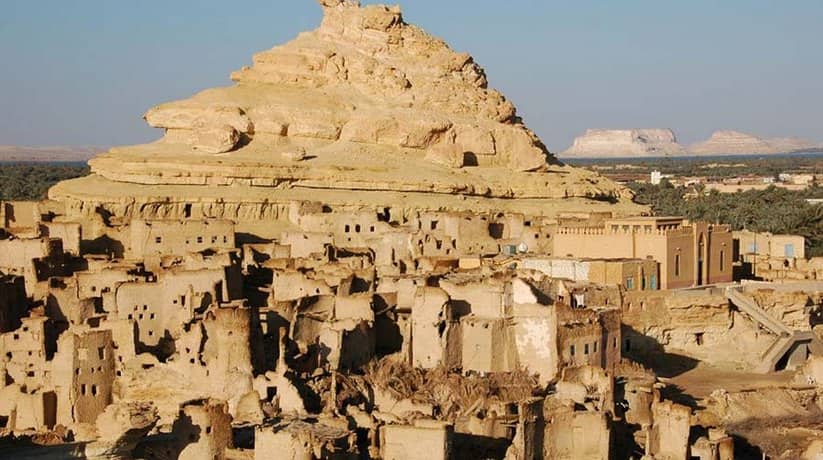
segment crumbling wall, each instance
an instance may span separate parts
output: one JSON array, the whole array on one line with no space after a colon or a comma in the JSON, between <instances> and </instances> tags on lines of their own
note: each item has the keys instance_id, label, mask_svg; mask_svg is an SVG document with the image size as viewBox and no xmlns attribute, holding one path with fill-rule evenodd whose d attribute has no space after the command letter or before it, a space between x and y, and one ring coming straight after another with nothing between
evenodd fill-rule
<instances>
[{"instance_id":1,"label":"crumbling wall","mask_svg":"<svg viewBox=\"0 0 823 460\"><path fill-rule=\"evenodd\" d=\"M689 450L689 436L691 424L691 409L685 406L679 405L669 401L655 401L652 405L653 422L648 443L647 454L662 458L681 459L687 458Z\"/></svg>"},{"instance_id":2,"label":"crumbling wall","mask_svg":"<svg viewBox=\"0 0 823 460\"><path fill-rule=\"evenodd\" d=\"M36 201L2 201L0 204L0 223L4 229L31 229L36 227L41 218L40 211L40 202Z\"/></svg>"},{"instance_id":3,"label":"crumbling wall","mask_svg":"<svg viewBox=\"0 0 823 460\"><path fill-rule=\"evenodd\" d=\"M761 355L775 340L776 336L762 329L747 316L732 309L724 294L720 292L704 291L690 292L661 291L642 293L627 292L624 299L623 318L623 351L634 357L644 360L652 359L662 351L685 356L711 363L734 363L744 366L755 366Z\"/></svg>"},{"instance_id":4,"label":"crumbling wall","mask_svg":"<svg viewBox=\"0 0 823 460\"><path fill-rule=\"evenodd\" d=\"M0 240L0 271L6 274L23 276L25 280L26 291L28 296L38 298L44 289L38 289L38 283L46 280L52 276L66 276L65 260L62 243L59 239L51 238L28 238L26 239L18 239Z\"/></svg>"},{"instance_id":5,"label":"crumbling wall","mask_svg":"<svg viewBox=\"0 0 823 460\"><path fill-rule=\"evenodd\" d=\"M462 366L464 371L473 371L482 373L495 372L507 372L517 368L515 354L512 349L508 321L502 318L484 318L471 315L461 317L460 323L462 332Z\"/></svg>"},{"instance_id":6,"label":"crumbling wall","mask_svg":"<svg viewBox=\"0 0 823 460\"><path fill-rule=\"evenodd\" d=\"M32 391L39 389L48 382L50 369L46 361L51 358L53 344L49 343L51 338L48 334L47 327L48 318L41 316L24 317L21 326L13 331L0 334L0 356L5 362L5 372L8 379Z\"/></svg>"},{"instance_id":7,"label":"crumbling wall","mask_svg":"<svg viewBox=\"0 0 823 460\"><path fill-rule=\"evenodd\" d=\"M752 293L756 303L769 314L793 330L810 331L814 320L821 315L821 299L821 293L810 294L802 291L788 292L783 292L771 289L759 289Z\"/></svg>"},{"instance_id":8,"label":"crumbling wall","mask_svg":"<svg viewBox=\"0 0 823 460\"><path fill-rule=\"evenodd\" d=\"M556 460L601 460L610 457L611 434L607 414L599 412L575 411L570 408L558 408L545 415L547 422L543 445L544 458Z\"/></svg>"},{"instance_id":9,"label":"crumbling wall","mask_svg":"<svg viewBox=\"0 0 823 460\"><path fill-rule=\"evenodd\" d=\"M112 401L112 392L115 375L111 330L81 329L77 328L65 332L58 341L58 351L53 361L53 381L58 398L58 422L67 425L75 423L94 423L97 417Z\"/></svg>"},{"instance_id":10,"label":"crumbling wall","mask_svg":"<svg viewBox=\"0 0 823 460\"><path fill-rule=\"evenodd\" d=\"M448 307L449 297L445 291L439 288L421 287L418 291L412 311L411 319L412 325L412 357L414 365L426 368L432 368L455 359L445 355L446 345L449 335L445 333L451 320Z\"/></svg>"},{"instance_id":11,"label":"crumbling wall","mask_svg":"<svg viewBox=\"0 0 823 460\"><path fill-rule=\"evenodd\" d=\"M206 250L231 249L235 247L235 239L234 222L230 220L213 219L203 220L192 219L178 220L143 220L133 219L129 225L130 231L129 245L126 252L127 257L139 259L155 255L181 255L191 252L198 252Z\"/></svg>"},{"instance_id":12,"label":"crumbling wall","mask_svg":"<svg viewBox=\"0 0 823 460\"><path fill-rule=\"evenodd\" d=\"M545 458L543 453L544 445L545 427L546 423L543 412L544 398L535 397L524 400L518 403L518 420L515 435L509 448L506 453L506 460L527 460Z\"/></svg>"},{"instance_id":13,"label":"crumbling wall","mask_svg":"<svg viewBox=\"0 0 823 460\"><path fill-rule=\"evenodd\" d=\"M76 281L76 298L81 299L99 297L108 292L112 292L118 283L133 281L137 281L141 278L131 273L136 268L128 267L111 267L106 269L92 272L90 271L74 273L74 277Z\"/></svg>"},{"instance_id":14,"label":"crumbling wall","mask_svg":"<svg viewBox=\"0 0 823 460\"><path fill-rule=\"evenodd\" d=\"M85 446L85 452L88 457L117 458L127 458L133 456L134 450L138 442L144 438L155 426L158 419L157 411L152 402L119 401L109 406L98 418L96 424L98 438Z\"/></svg>"},{"instance_id":15,"label":"crumbling wall","mask_svg":"<svg viewBox=\"0 0 823 460\"><path fill-rule=\"evenodd\" d=\"M448 460L453 456L452 445L453 428L449 423L421 420L416 421L414 425L388 425L381 427L380 434L382 441L381 455L383 459L390 460Z\"/></svg>"},{"instance_id":16,"label":"crumbling wall","mask_svg":"<svg viewBox=\"0 0 823 460\"><path fill-rule=\"evenodd\" d=\"M180 410L179 417L175 422L172 431L182 448L177 458L189 460L209 459L222 460L226 458L226 449L233 446L231 424L231 417L228 412L228 405L223 401L212 399L204 399L184 403Z\"/></svg>"},{"instance_id":17,"label":"crumbling wall","mask_svg":"<svg viewBox=\"0 0 823 460\"><path fill-rule=\"evenodd\" d=\"M62 243L64 252L78 257L81 253L82 230L80 224L76 222L43 222L39 224L41 236L60 239Z\"/></svg>"},{"instance_id":18,"label":"crumbling wall","mask_svg":"<svg viewBox=\"0 0 823 460\"><path fill-rule=\"evenodd\" d=\"M255 430L255 439L254 456L255 460L270 459L275 452L280 458L301 459L319 458L342 459L354 458L356 449L356 437L354 433L341 427L332 421L328 424L319 421L307 419L291 419L275 423L258 426Z\"/></svg>"},{"instance_id":19,"label":"crumbling wall","mask_svg":"<svg viewBox=\"0 0 823 460\"><path fill-rule=\"evenodd\" d=\"M492 318L498 318L503 316L506 303L503 283L499 280L487 279L480 279L467 281L446 279L440 281L439 285L448 295L457 310L463 314L472 313L479 317Z\"/></svg>"},{"instance_id":20,"label":"crumbling wall","mask_svg":"<svg viewBox=\"0 0 823 460\"><path fill-rule=\"evenodd\" d=\"M526 369L530 372L538 374L541 382L548 382L556 376L560 368L560 361L558 345L558 327L556 314L553 306L548 307L540 305L521 305L512 308L513 318L511 322L511 333L516 351L518 368Z\"/></svg>"}]
</instances>

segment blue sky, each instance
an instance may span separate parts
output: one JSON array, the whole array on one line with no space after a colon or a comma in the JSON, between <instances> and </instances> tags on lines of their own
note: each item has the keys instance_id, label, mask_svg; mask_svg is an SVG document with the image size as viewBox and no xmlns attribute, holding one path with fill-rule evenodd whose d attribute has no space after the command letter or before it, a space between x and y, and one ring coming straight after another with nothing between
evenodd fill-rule
<instances>
[{"instance_id":1,"label":"blue sky","mask_svg":"<svg viewBox=\"0 0 823 460\"><path fill-rule=\"evenodd\" d=\"M687 143L707 137L714 129L737 129L765 136L801 136L823 141L823 0L623 0L579 1L515 0L409 0L402 4L405 18L450 43L457 50L470 52L487 71L491 83L515 103L526 123L536 131L553 151L564 150L585 128L670 127ZM205 88L230 84L229 72L249 63L253 53L283 42L318 24L322 13L315 0L24 0L1 0L0 21L0 144L35 145L113 145L145 142L161 135L144 124L141 113L156 103L187 97Z\"/></svg>"}]
</instances>

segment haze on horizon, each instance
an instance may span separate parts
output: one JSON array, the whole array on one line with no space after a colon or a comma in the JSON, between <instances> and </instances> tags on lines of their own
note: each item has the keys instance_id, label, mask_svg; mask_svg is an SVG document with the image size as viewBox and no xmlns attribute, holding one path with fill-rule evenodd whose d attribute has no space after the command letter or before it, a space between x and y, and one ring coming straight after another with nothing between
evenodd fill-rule
<instances>
[{"instance_id":1,"label":"haze on horizon","mask_svg":"<svg viewBox=\"0 0 823 460\"><path fill-rule=\"evenodd\" d=\"M818 0L773 1L753 0L671 2L637 1L466 1L410 0L402 3L405 19L440 37L457 50L469 52L487 72L491 84L514 102L526 123L537 132L553 152L562 151L587 128L673 128L683 144L702 140L718 129L734 129L766 137L797 136L823 142L823 3ZM161 133L148 127L140 116L154 104L187 97L209 87L230 85L229 73L251 62L252 54L290 40L301 31L316 28L323 13L315 0L250 0L233 4L209 0L117 2L98 0L70 2L63 0L6 0L0 12L0 145L114 145L140 143L158 138Z\"/></svg>"}]
</instances>

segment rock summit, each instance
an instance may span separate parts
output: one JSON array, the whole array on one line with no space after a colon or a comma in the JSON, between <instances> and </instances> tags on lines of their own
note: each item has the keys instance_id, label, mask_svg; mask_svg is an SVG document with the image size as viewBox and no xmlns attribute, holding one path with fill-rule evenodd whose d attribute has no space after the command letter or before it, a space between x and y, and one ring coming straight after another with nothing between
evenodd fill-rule
<instances>
[{"instance_id":1,"label":"rock summit","mask_svg":"<svg viewBox=\"0 0 823 460\"><path fill-rule=\"evenodd\" d=\"M253 56L253 64L232 73L233 86L206 90L188 99L161 104L149 110L144 117L149 125L165 130L161 140L145 145L115 148L89 161L93 175L59 184L50 191L50 198L68 203L72 211L85 214L101 207L117 217L181 217L194 206L196 214L234 219L240 223L281 214L289 203L307 199L351 207L403 207L407 209L500 210L545 215L582 207L626 213L637 212L625 190L598 175L560 164L518 116L513 104L489 85L484 71L469 54L454 52L446 43L405 22L399 8L377 5L361 6L354 0L319 0L324 13L320 27L285 44Z\"/></svg>"}]
</instances>

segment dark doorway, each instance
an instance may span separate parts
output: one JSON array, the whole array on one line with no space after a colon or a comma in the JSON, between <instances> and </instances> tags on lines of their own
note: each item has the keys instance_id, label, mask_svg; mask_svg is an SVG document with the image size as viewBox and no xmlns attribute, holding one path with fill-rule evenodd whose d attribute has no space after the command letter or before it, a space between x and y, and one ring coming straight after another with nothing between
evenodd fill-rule
<instances>
[{"instance_id":1,"label":"dark doorway","mask_svg":"<svg viewBox=\"0 0 823 460\"><path fill-rule=\"evenodd\" d=\"M471 152L465 152L464 155L463 162L463 166L466 167L474 167L479 166L479 163L477 155Z\"/></svg>"},{"instance_id":2,"label":"dark doorway","mask_svg":"<svg viewBox=\"0 0 823 460\"><path fill-rule=\"evenodd\" d=\"M504 224L500 223L490 223L488 226L489 235L495 239L500 239L503 237L504 229Z\"/></svg>"}]
</instances>

